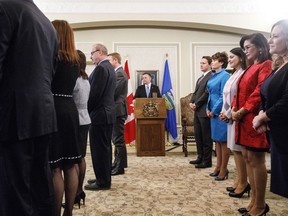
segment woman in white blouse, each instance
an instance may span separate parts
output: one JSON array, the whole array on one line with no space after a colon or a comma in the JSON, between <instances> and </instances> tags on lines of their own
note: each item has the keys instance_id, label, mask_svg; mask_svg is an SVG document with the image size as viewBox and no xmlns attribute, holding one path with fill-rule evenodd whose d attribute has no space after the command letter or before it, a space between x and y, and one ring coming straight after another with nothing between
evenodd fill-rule
<instances>
[{"instance_id":1,"label":"woman in white blouse","mask_svg":"<svg viewBox=\"0 0 288 216\"><path fill-rule=\"evenodd\" d=\"M245 162L242 156L241 150L243 147L239 145L235 144L235 124L232 119L231 110L231 106L237 87L237 83L238 79L243 73L246 68L246 58L245 54L239 46L230 50L229 61L230 67L234 69L231 76L226 83L223 90L223 104L222 111L220 117L221 120L227 122L228 127L227 134L227 145L233 153L236 167L236 178L233 187L228 187L225 189L229 192L229 196L234 197L241 198L246 191L249 195L251 189L249 184L247 181L247 174Z\"/></svg>"}]
</instances>

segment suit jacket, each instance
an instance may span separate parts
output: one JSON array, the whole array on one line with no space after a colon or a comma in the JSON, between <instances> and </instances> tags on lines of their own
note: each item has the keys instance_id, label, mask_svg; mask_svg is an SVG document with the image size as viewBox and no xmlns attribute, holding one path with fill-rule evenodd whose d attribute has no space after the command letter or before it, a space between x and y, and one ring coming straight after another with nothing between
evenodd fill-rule
<instances>
[{"instance_id":1,"label":"suit jacket","mask_svg":"<svg viewBox=\"0 0 288 216\"><path fill-rule=\"evenodd\" d=\"M138 87L134 96L134 100L136 98L147 98L146 92L145 85L142 85L138 86ZM161 96L160 92L159 87L153 84L151 84L149 96L149 98L152 98L152 93L157 93L157 97L160 98Z\"/></svg>"},{"instance_id":2,"label":"suit jacket","mask_svg":"<svg viewBox=\"0 0 288 216\"><path fill-rule=\"evenodd\" d=\"M51 90L51 84L52 78L55 72L55 65L58 48L58 41L56 32L50 21L44 15L31 0L0 0L0 84L0 141L9 140L23 140L48 134L57 131L56 119L53 96Z\"/></svg>"},{"instance_id":3,"label":"suit jacket","mask_svg":"<svg viewBox=\"0 0 288 216\"><path fill-rule=\"evenodd\" d=\"M128 78L123 68L124 67L120 67L115 71L116 73L116 79L117 77L116 88L114 98L116 106L116 117L121 116L125 116L126 118L128 114L126 96L127 98L128 86Z\"/></svg>"},{"instance_id":4,"label":"suit jacket","mask_svg":"<svg viewBox=\"0 0 288 216\"><path fill-rule=\"evenodd\" d=\"M200 117L208 117L206 113L206 107L208 99L209 94L207 90L206 91L208 81L212 75L213 74L211 70L209 73L207 73L199 83L197 83L195 90L192 96L190 101L191 103L195 103L196 107L195 115L197 115Z\"/></svg>"},{"instance_id":5,"label":"suit jacket","mask_svg":"<svg viewBox=\"0 0 288 216\"><path fill-rule=\"evenodd\" d=\"M116 119L116 113L114 97L116 86L116 77L114 69L110 63L109 60L105 59L97 65L91 74L89 78L90 86L90 93L88 101L88 110L91 120L92 125L98 125L113 124Z\"/></svg>"}]
</instances>

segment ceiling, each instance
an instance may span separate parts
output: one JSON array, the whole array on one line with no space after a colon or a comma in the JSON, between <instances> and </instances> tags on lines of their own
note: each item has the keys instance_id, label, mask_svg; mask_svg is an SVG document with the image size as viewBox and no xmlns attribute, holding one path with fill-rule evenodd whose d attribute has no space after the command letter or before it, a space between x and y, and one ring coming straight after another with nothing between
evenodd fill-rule
<instances>
[{"instance_id":1,"label":"ceiling","mask_svg":"<svg viewBox=\"0 0 288 216\"><path fill-rule=\"evenodd\" d=\"M117 0L107 0L103 1L97 0L34 0L35 4L46 14L50 20L57 19L64 19L68 21L77 28L94 28L98 26L106 27L121 26L153 26L174 25L185 28L203 28L214 29L209 26L216 26L215 30L220 30L224 28L232 29L233 32L249 30L256 31L269 32L274 22L284 18L288 18L286 3L280 0L200 0Z\"/></svg>"}]
</instances>

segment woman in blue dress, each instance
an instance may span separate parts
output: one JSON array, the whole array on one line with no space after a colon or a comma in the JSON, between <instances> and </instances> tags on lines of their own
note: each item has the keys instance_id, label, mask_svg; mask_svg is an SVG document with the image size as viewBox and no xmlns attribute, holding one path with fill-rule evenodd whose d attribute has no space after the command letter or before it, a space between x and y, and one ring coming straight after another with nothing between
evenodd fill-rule
<instances>
[{"instance_id":1,"label":"woman in blue dress","mask_svg":"<svg viewBox=\"0 0 288 216\"><path fill-rule=\"evenodd\" d=\"M210 117L211 125L211 138L216 144L217 163L214 172L209 175L215 178L216 181L220 181L224 180L228 178L228 173L227 166L230 154L230 150L227 147L227 123L220 120L219 116L222 109L223 101L223 89L227 80L229 79L230 75L225 69L228 63L228 56L226 52L216 52L212 57L212 63L211 65L214 72L213 76L208 80L207 87L209 95L207 106L207 116Z\"/></svg>"}]
</instances>

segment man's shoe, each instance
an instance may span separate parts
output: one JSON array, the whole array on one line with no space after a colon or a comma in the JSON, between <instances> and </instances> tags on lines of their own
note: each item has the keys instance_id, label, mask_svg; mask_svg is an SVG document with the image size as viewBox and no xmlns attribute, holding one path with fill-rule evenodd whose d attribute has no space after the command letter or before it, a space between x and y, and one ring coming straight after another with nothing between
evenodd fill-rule
<instances>
[{"instance_id":1,"label":"man's shoe","mask_svg":"<svg viewBox=\"0 0 288 216\"><path fill-rule=\"evenodd\" d=\"M89 184L91 184L96 183L96 179L90 179L86 182Z\"/></svg>"},{"instance_id":2,"label":"man's shoe","mask_svg":"<svg viewBox=\"0 0 288 216\"><path fill-rule=\"evenodd\" d=\"M112 170L111 174L112 176L116 175L120 175L125 173L124 169L116 169Z\"/></svg>"},{"instance_id":3,"label":"man's shoe","mask_svg":"<svg viewBox=\"0 0 288 216\"><path fill-rule=\"evenodd\" d=\"M102 190L108 190L112 187L110 186L99 186L96 182L91 184L85 185L84 189L85 187L85 190L91 190L95 191Z\"/></svg>"},{"instance_id":4,"label":"man's shoe","mask_svg":"<svg viewBox=\"0 0 288 216\"><path fill-rule=\"evenodd\" d=\"M195 168L207 168L212 167L212 164L201 163L196 165L195 164Z\"/></svg>"},{"instance_id":5,"label":"man's shoe","mask_svg":"<svg viewBox=\"0 0 288 216\"><path fill-rule=\"evenodd\" d=\"M195 160L193 160L188 163L192 164L200 164L202 161L202 159L198 158Z\"/></svg>"}]
</instances>

